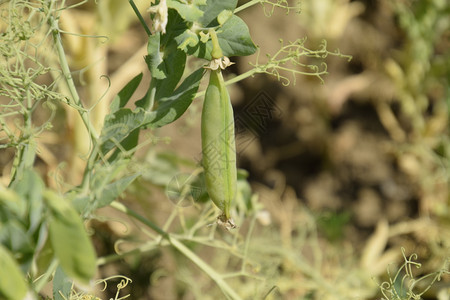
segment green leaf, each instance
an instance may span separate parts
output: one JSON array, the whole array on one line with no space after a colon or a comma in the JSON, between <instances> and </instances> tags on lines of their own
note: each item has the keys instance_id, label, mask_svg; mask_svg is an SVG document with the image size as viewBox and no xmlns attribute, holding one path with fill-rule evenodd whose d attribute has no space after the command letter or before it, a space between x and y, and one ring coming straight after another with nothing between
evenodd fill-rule
<instances>
[{"instance_id":1,"label":"green leaf","mask_svg":"<svg viewBox=\"0 0 450 300\"><path fill-rule=\"evenodd\" d=\"M216 18L223 10L227 10L234 11L237 5L238 0L208 0L205 6L200 7L204 12L203 16L197 21L204 27L213 27L218 25Z\"/></svg>"},{"instance_id":2,"label":"green leaf","mask_svg":"<svg viewBox=\"0 0 450 300\"><path fill-rule=\"evenodd\" d=\"M239 213L245 213L246 216L250 215L256 211L256 207L253 207L252 198L253 196L252 189L247 179L249 174L246 170L242 169L237 169L237 185L236 206L238 209Z\"/></svg>"},{"instance_id":3,"label":"green leaf","mask_svg":"<svg viewBox=\"0 0 450 300\"><path fill-rule=\"evenodd\" d=\"M48 271L51 264L55 257L54 253L54 249L52 248L51 243L49 238L45 238L43 244L39 249L39 251L34 261L34 266L36 269L35 274L43 274ZM46 230L45 234L47 237L48 233Z\"/></svg>"},{"instance_id":4,"label":"green leaf","mask_svg":"<svg viewBox=\"0 0 450 300\"><path fill-rule=\"evenodd\" d=\"M127 176L113 182L107 185L101 194L101 196L95 201L95 205L94 209L100 208L110 204L113 201L119 197L125 190L140 174L132 174L134 175Z\"/></svg>"},{"instance_id":5,"label":"green leaf","mask_svg":"<svg viewBox=\"0 0 450 300\"><path fill-rule=\"evenodd\" d=\"M161 35L161 40L160 44L164 47L164 46L169 44L173 41L175 37L183 32L187 29L192 25L192 23L186 22L180 15L177 11L173 9L169 9L168 12L168 22L166 28L166 34Z\"/></svg>"},{"instance_id":6,"label":"green leaf","mask_svg":"<svg viewBox=\"0 0 450 300\"><path fill-rule=\"evenodd\" d=\"M153 78L152 78L147 91L145 95L140 99L135 102L135 106L138 107L139 107L145 110L150 110L153 106L154 104L155 90L154 86L156 82L159 79Z\"/></svg>"},{"instance_id":7,"label":"green leaf","mask_svg":"<svg viewBox=\"0 0 450 300\"><path fill-rule=\"evenodd\" d=\"M224 10L217 16L217 20L220 25L222 25L226 22L227 22L229 18L233 15L233 12L230 10Z\"/></svg>"},{"instance_id":8,"label":"green leaf","mask_svg":"<svg viewBox=\"0 0 450 300\"><path fill-rule=\"evenodd\" d=\"M174 0L167 0L167 4L168 8L171 8L176 10L184 20L191 22L197 21L203 14L203 11L198 8L194 3L184 3Z\"/></svg>"},{"instance_id":9,"label":"green leaf","mask_svg":"<svg viewBox=\"0 0 450 300\"><path fill-rule=\"evenodd\" d=\"M118 159L124 159L122 158L124 157L120 158L120 154L124 151L128 151L133 149L137 146L139 138L140 128L137 128L129 133L129 135L124 138L121 142L121 144L120 142L121 148L116 148L113 154L108 158L108 163L112 164Z\"/></svg>"},{"instance_id":10,"label":"green leaf","mask_svg":"<svg viewBox=\"0 0 450 300\"><path fill-rule=\"evenodd\" d=\"M89 203L91 203L95 197L91 194L87 195L82 193L81 189L78 187L76 187L66 193L64 196L69 201L71 202L75 210L83 217L87 217L86 211L90 211L88 208Z\"/></svg>"},{"instance_id":11,"label":"green leaf","mask_svg":"<svg viewBox=\"0 0 450 300\"><path fill-rule=\"evenodd\" d=\"M172 122L179 118L186 110L192 102L204 73L204 69L200 68L186 78L180 86L174 91L172 96L162 98L157 101L158 107L153 111L146 111L139 107L133 111L126 108L122 108L111 114L106 117L100 140L102 153L106 154L117 145L121 143L124 139L128 137L130 133L141 127L152 128L157 128L163 126Z\"/></svg>"},{"instance_id":12,"label":"green leaf","mask_svg":"<svg viewBox=\"0 0 450 300\"><path fill-rule=\"evenodd\" d=\"M50 209L49 228L49 235L52 247L53 248L61 266L65 273L72 278L84 284L88 284L95 274L96 270L96 255L92 244L85 230L82 220L76 211L67 200L50 190L44 191L44 198Z\"/></svg>"},{"instance_id":13,"label":"green leaf","mask_svg":"<svg viewBox=\"0 0 450 300\"><path fill-rule=\"evenodd\" d=\"M11 219L3 223L0 232L0 244L2 244L15 253L20 253L17 259L21 266L26 270L30 266L33 256L35 248L34 242L28 234L27 236L27 229L19 220L15 219Z\"/></svg>"},{"instance_id":14,"label":"green leaf","mask_svg":"<svg viewBox=\"0 0 450 300\"><path fill-rule=\"evenodd\" d=\"M217 34L219 44L224 56L230 57L235 56L243 56L250 55L256 52L257 47L252 41L248 27L242 19L235 15L232 15L223 25L218 31ZM198 43L196 47L187 47L187 53L195 56L199 58L203 58L207 60L211 60L212 43L210 39L207 43ZM181 41L180 36L176 39L178 43Z\"/></svg>"},{"instance_id":15,"label":"green leaf","mask_svg":"<svg viewBox=\"0 0 450 300\"><path fill-rule=\"evenodd\" d=\"M117 145L118 145L133 131L140 127L144 124L145 116L145 112L142 108L138 108L133 111L127 108L122 108L109 115L105 118L104 124L100 138L101 148L102 153L106 154Z\"/></svg>"},{"instance_id":16,"label":"green leaf","mask_svg":"<svg viewBox=\"0 0 450 300\"><path fill-rule=\"evenodd\" d=\"M251 38L248 28L246 24L242 19L235 15L232 15L228 20L220 29L217 35L219 40L219 43L224 55L229 57L234 56L243 56L250 55L256 52L257 49Z\"/></svg>"},{"instance_id":17,"label":"green leaf","mask_svg":"<svg viewBox=\"0 0 450 300\"><path fill-rule=\"evenodd\" d=\"M155 96L155 100L171 95L179 82L184 72L186 61L187 56L185 52L177 48L177 45L175 41L173 41L163 49L163 61L159 67L165 74L165 79L162 80L154 79L151 80L156 80L155 85L156 91Z\"/></svg>"},{"instance_id":18,"label":"green leaf","mask_svg":"<svg viewBox=\"0 0 450 300\"><path fill-rule=\"evenodd\" d=\"M166 78L165 72L158 67L163 61L163 56L160 50L160 45L161 35L158 31L156 34L149 36L147 48L148 55L145 58L148 68L151 74L152 78L162 79Z\"/></svg>"},{"instance_id":19,"label":"green leaf","mask_svg":"<svg viewBox=\"0 0 450 300\"><path fill-rule=\"evenodd\" d=\"M122 108L127 104L131 97L134 93L139 85L142 79L143 75L143 73L141 73L136 76L116 95L111 104L110 109L111 113L113 113L119 109L120 108Z\"/></svg>"},{"instance_id":20,"label":"green leaf","mask_svg":"<svg viewBox=\"0 0 450 300\"><path fill-rule=\"evenodd\" d=\"M148 47L148 56L146 56L146 61L152 77L151 85L149 89L157 89L154 98L157 99L171 95L179 82L184 72L187 57L185 51L178 49L178 45L175 40L176 36L182 33L188 28L186 23L175 10L170 9L168 15L169 20L167 26L167 34L159 34L149 38ZM151 97L147 96L136 102L136 106L146 109L151 109L152 103L149 103Z\"/></svg>"},{"instance_id":21,"label":"green leaf","mask_svg":"<svg viewBox=\"0 0 450 300\"><path fill-rule=\"evenodd\" d=\"M40 177L33 169L29 169L24 172L23 177L19 180L14 182L10 187L15 190L21 198L21 202L25 204L26 208L27 220L21 219L28 228L28 232L31 234L36 231L42 222L42 214L43 208L42 193L44 189L44 183Z\"/></svg>"},{"instance_id":22,"label":"green leaf","mask_svg":"<svg viewBox=\"0 0 450 300\"><path fill-rule=\"evenodd\" d=\"M204 74L204 68L199 68L199 69L186 78L180 86L175 91L172 96L163 98L158 101L158 107L153 111L147 112L145 118L146 128L157 128L171 123L180 117L187 109L192 102L197 91L201 80Z\"/></svg>"},{"instance_id":23,"label":"green leaf","mask_svg":"<svg viewBox=\"0 0 450 300\"><path fill-rule=\"evenodd\" d=\"M185 53L177 53L177 46L174 42L174 38L185 31L188 27L186 22L182 19L176 10L169 9L168 14L168 23L166 27L167 34L158 33L149 37L147 48L148 55L145 58L149 70L153 79L157 79L162 80L174 75L171 71L176 70L179 72L178 81L174 84L176 85L183 74L186 57ZM179 67L181 62L182 68Z\"/></svg>"},{"instance_id":24,"label":"green leaf","mask_svg":"<svg viewBox=\"0 0 450 300\"><path fill-rule=\"evenodd\" d=\"M73 283L71 279L66 275L60 266L58 266L56 270L55 274L53 278L53 299L56 300L65 300L70 298L70 295Z\"/></svg>"},{"instance_id":25,"label":"green leaf","mask_svg":"<svg viewBox=\"0 0 450 300\"><path fill-rule=\"evenodd\" d=\"M11 253L0 244L0 299L7 300L11 300L24 299L26 295L28 289L24 277L19 267L15 261Z\"/></svg>"},{"instance_id":26,"label":"green leaf","mask_svg":"<svg viewBox=\"0 0 450 300\"><path fill-rule=\"evenodd\" d=\"M16 157L18 163L17 167L13 168L13 172L11 182L13 184L18 181L22 180L23 174L29 170L32 169L35 161L37 145L36 140L31 136L25 143L25 141L17 146L17 150Z\"/></svg>"},{"instance_id":27,"label":"green leaf","mask_svg":"<svg viewBox=\"0 0 450 300\"><path fill-rule=\"evenodd\" d=\"M5 219L12 218L14 213L15 216L24 217L26 213L26 204L15 191L11 189L7 189L1 186L0 187L0 222L4 215Z\"/></svg>"},{"instance_id":28,"label":"green leaf","mask_svg":"<svg viewBox=\"0 0 450 300\"><path fill-rule=\"evenodd\" d=\"M108 205L122 194L126 189L140 174L133 174L116 179L122 175L124 170L128 165L128 160L122 159L112 164L105 164L99 163L95 165L89 188L90 191L87 195L82 193L78 187L66 194L66 196L72 203L75 209L83 216L90 216L94 210Z\"/></svg>"},{"instance_id":29,"label":"green leaf","mask_svg":"<svg viewBox=\"0 0 450 300\"><path fill-rule=\"evenodd\" d=\"M12 183L9 190L0 187L0 243L8 247L14 253L20 253L17 259L23 271L27 270L31 267L36 250L44 240L41 237L46 234L45 231L40 230L44 217L43 210L42 192L44 188L44 184L38 175L31 169L27 169L22 174L22 176Z\"/></svg>"},{"instance_id":30,"label":"green leaf","mask_svg":"<svg viewBox=\"0 0 450 300\"><path fill-rule=\"evenodd\" d=\"M194 32L190 29L187 29L181 34L175 37L175 40L178 44L178 48L183 51L188 51L188 49L193 48L199 46L199 36Z\"/></svg>"}]
</instances>

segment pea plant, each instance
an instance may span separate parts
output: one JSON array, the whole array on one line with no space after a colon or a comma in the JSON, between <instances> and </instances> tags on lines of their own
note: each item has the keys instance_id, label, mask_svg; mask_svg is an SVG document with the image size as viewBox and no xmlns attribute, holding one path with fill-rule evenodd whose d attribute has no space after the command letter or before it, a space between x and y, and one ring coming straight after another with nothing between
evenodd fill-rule
<instances>
[{"instance_id":1,"label":"pea plant","mask_svg":"<svg viewBox=\"0 0 450 300\"><path fill-rule=\"evenodd\" d=\"M432 286L435 282L440 280L444 276L450 274L449 267L450 259L447 257L439 270L422 276L418 278L412 270L421 268L421 264L416 261L418 259L417 254L413 254L408 257L405 254L405 248L401 249L404 261L393 277L388 268L388 274L389 280L382 282L379 286L384 300L397 299L422 299L422 297ZM444 289L441 290L442 298L446 297L447 293Z\"/></svg>"},{"instance_id":2,"label":"pea plant","mask_svg":"<svg viewBox=\"0 0 450 300\"><path fill-rule=\"evenodd\" d=\"M128 1L148 36L147 54L142 62L150 70L151 80L143 98L130 103L144 76L138 73L123 87L110 104L101 130L97 129L90 118L91 108L84 104L66 55L63 37L70 34L59 28L63 12L82 5L89 1L70 4L63 0L0 1L0 102L0 152L14 157L0 185L0 299L36 299L48 282L53 282L53 299L80 299L88 294L76 291L76 287L89 287L106 281L93 281L99 266L130 255L164 247L172 247L203 271L219 287L222 294L231 299L246 298L227 282L226 278L252 278L260 281L264 279L249 272L247 268L251 263L246 252L256 214L261 208L256 196L251 193L244 171L237 170L233 111L227 86L257 73L271 74L288 83L289 74L313 75L319 78L326 73L326 65L310 64L308 58L323 59L330 55L343 56L338 52L328 52L325 42L318 50L308 50L303 39L286 44L274 55L268 55L265 63L254 62L252 70L226 81L221 71L231 65L233 57L250 55L260 51L253 42L247 24L236 14L253 5L261 3L267 16L276 8L292 9L285 1L253 0L237 8L237 0L169 0L151 1L148 11L151 21L149 26L133 1ZM169 232L170 226L177 216L182 220L182 213L177 206L164 224L159 224L118 201L120 197L145 171L132 167L138 163L135 153L150 141L142 139L144 133L165 126L179 119L197 98L205 98L201 117L202 163L196 166L194 180L205 189L200 198L212 199L204 203L200 201L196 221L189 224L181 222L181 233ZM58 116L64 109L76 111L88 133L86 142L89 146L81 181L76 186L68 186L60 177L54 185L36 167L43 148L39 137L58 126ZM107 206L127 215L153 232L149 241L129 251L106 257L98 257L85 227L85 221L95 218L97 209ZM240 261L242 265L234 272L218 270L187 246L185 242L221 248ZM221 241L213 236L218 224L225 227L228 237ZM239 226L247 217L252 225L243 238L239 234ZM199 90L202 79L209 74L209 80L206 91ZM122 279L118 292L130 281ZM125 299L117 293L116 299Z\"/></svg>"}]
</instances>

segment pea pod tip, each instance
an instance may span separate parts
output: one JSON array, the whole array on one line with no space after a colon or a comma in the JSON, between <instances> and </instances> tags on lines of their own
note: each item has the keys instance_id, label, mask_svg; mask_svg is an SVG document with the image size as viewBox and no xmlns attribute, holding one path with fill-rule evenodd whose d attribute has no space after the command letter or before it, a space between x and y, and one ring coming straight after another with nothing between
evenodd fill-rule
<instances>
[{"instance_id":1,"label":"pea pod tip","mask_svg":"<svg viewBox=\"0 0 450 300\"><path fill-rule=\"evenodd\" d=\"M237 228L237 227L232 217L227 218L227 216L223 213L217 217L217 223L220 227L224 228L228 231Z\"/></svg>"}]
</instances>

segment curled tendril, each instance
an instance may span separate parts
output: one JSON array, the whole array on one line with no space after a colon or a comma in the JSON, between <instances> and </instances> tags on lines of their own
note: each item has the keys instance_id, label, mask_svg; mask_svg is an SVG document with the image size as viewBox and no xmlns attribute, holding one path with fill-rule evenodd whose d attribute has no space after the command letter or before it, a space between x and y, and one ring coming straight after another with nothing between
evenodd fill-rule
<instances>
[{"instance_id":1,"label":"curled tendril","mask_svg":"<svg viewBox=\"0 0 450 300\"><path fill-rule=\"evenodd\" d=\"M118 290L125 288L128 284L128 283L132 282L132 280L128 278L125 277L125 279L121 279L119 283L117 285Z\"/></svg>"},{"instance_id":2,"label":"curled tendril","mask_svg":"<svg viewBox=\"0 0 450 300\"><path fill-rule=\"evenodd\" d=\"M392 285L388 282L384 282L379 285L381 292L384 297L383 300L389 299L386 293L388 292L389 293L392 287Z\"/></svg>"},{"instance_id":3,"label":"curled tendril","mask_svg":"<svg viewBox=\"0 0 450 300\"><path fill-rule=\"evenodd\" d=\"M299 75L315 76L323 83L324 81L322 76L327 74L327 64L323 61L319 63L314 63L314 59L324 59L331 55L348 58L352 57L341 54L339 50L332 52L328 51L326 41L322 41L317 50L313 50L309 49L305 46L306 38L302 38L285 44L283 40L280 40L281 48L273 55L267 55L267 62L263 64L259 64L259 52L256 61L253 65L256 69L256 73L265 73L276 77L285 87L291 83L291 78L283 74L290 73L295 86L296 83L296 76Z\"/></svg>"},{"instance_id":4,"label":"curled tendril","mask_svg":"<svg viewBox=\"0 0 450 300\"><path fill-rule=\"evenodd\" d=\"M125 288L128 284L132 283L131 279L125 276L121 275L114 275L116 276L112 276L96 281L95 284L103 284L103 289L102 287L101 291L105 291L108 285L108 281L114 279L120 279L119 283L116 285L117 289L116 294L114 300L119 300L128 298L130 296L129 294L121 297L119 297L120 291Z\"/></svg>"},{"instance_id":5,"label":"curled tendril","mask_svg":"<svg viewBox=\"0 0 450 300\"><path fill-rule=\"evenodd\" d=\"M24 131L23 120L20 116L25 112L30 115L43 104L51 113L49 119L33 130L28 134L37 135L49 128L49 122L54 116L54 106L49 100L58 100L63 101L64 97L62 94L55 92L56 81L47 86L39 83L41 78L56 70L43 64L48 60L49 52L42 51L38 48L47 46L48 38L51 33L48 24L49 14L43 13L42 7L46 7L43 2L15 1L11 0L9 6L0 8L0 21L6 25L0 36L0 94L8 99L8 103L2 103L3 109L0 114L1 123L0 134L7 137L3 142L10 147L23 142L18 134L13 134L19 131Z\"/></svg>"},{"instance_id":6,"label":"curled tendril","mask_svg":"<svg viewBox=\"0 0 450 300\"><path fill-rule=\"evenodd\" d=\"M122 239L118 239L114 244L114 251L119 255L123 254L123 252L119 249L120 245L127 242L127 241Z\"/></svg>"},{"instance_id":7,"label":"curled tendril","mask_svg":"<svg viewBox=\"0 0 450 300\"><path fill-rule=\"evenodd\" d=\"M264 14L266 17L270 17L273 15L275 8L281 8L286 10L286 14L290 14L291 10L295 10L297 12L295 13L300 13L301 9L300 8L300 1L297 1L295 6L290 6L287 0L279 0L275 1L263 0L259 2L263 7Z\"/></svg>"},{"instance_id":8,"label":"curled tendril","mask_svg":"<svg viewBox=\"0 0 450 300\"><path fill-rule=\"evenodd\" d=\"M449 259L447 258L442 269L440 270L423 276L419 278L415 278L412 272L412 267L420 268L421 264L417 262L418 256L414 253L407 257L404 248L401 249L404 261L404 262L400 267L393 278L392 277L388 268L388 272L389 282L385 281L379 285L381 292L384 297L383 300L396 299L402 299L402 297L406 295L410 299L421 299L421 296L428 291L435 282L440 280L441 276L444 274L450 274L448 267ZM420 281L429 280L431 279L428 284L424 285L423 291L414 291L417 285ZM398 287L398 283L400 283L400 287Z\"/></svg>"},{"instance_id":9,"label":"curled tendril","mask_svg":"<svg viewBox=\"0 0 450 300\"><path fill-rule=\"evenodd\" d=\"M66 31L59 29L59 33L67 35L75 36L80 37L91 38L95 38L101 40L101 43L104 44L109 40L109 37L104 35L92 35L75 33Z\"/></svg>"}]
</instances>

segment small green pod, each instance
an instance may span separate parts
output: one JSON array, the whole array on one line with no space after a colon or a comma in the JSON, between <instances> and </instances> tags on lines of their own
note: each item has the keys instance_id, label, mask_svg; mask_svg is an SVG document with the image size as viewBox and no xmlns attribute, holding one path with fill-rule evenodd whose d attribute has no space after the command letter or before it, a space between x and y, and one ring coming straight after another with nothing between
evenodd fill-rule
<instances>
[{"instance_id":1,"label":"small green pod","mask_svg":"<svg viewBox=\"0 0 450 300\"><path fill-rule=\"evenodd\" d=\"M209 84L206 90L202 114L201 134L202 136L202 149L203 157L202 162L205 175L206 186L209 196L218 208L222 210L223 214L225 220L230 220L230 206L236 195L236 184L237 180L235 139L233 110L228 92L224 82L220 68L210 72Z\"/></svg>"}]
</instances>

